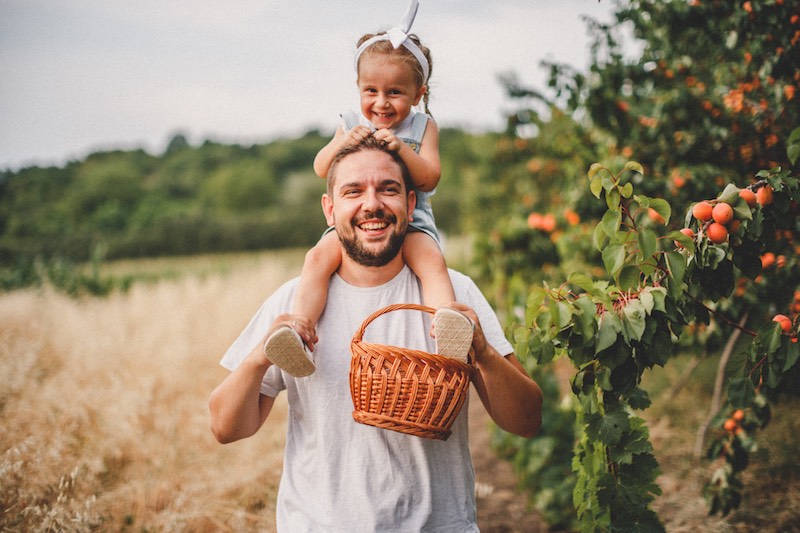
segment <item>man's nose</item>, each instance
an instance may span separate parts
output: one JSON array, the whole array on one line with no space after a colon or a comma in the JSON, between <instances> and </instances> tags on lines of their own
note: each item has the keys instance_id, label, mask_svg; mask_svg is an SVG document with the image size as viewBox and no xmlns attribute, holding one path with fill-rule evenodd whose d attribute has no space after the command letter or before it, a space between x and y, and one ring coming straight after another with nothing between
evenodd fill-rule
<instances>
[{"instance_id":1,"label":"man's nose","mask_svg":"<svg viewBox=\"0 0 800 533\"><path fill-rule=\"evenodd\" d=\"M374 212L382 208L383 204L382 200L377 190L371 189L366 193L364 200L363 209L366 211Z\"/></svg>"}]
</instances>

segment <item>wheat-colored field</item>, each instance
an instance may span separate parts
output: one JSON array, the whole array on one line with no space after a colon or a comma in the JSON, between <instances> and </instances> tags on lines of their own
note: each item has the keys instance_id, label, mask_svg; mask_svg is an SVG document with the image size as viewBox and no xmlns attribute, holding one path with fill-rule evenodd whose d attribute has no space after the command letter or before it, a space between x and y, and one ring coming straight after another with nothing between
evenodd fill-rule
<instances>
[{"instance_id":1,"label":"wheat-colored field","mask_svg":"<svg viewBox=\"0 0 800 533\"><path fill-rule=\"evenodd\" d=\"M207 396L227 372L218 365L219 358L268 294L300 270L295 263L273 260L252 262L225 275L192 276L166 282L135 285L129 292L104 298L71 299L51 291L19 291L0 295L0 416L3 424L0 439L0 530L7 531L211 531L269 531L274 529L274 501L282 463L284 431L262 432L254 438L225 446L216 443L209 429ZM285 412L285 404L278 402L278 416Z\"/></svg>"}]
</instances>

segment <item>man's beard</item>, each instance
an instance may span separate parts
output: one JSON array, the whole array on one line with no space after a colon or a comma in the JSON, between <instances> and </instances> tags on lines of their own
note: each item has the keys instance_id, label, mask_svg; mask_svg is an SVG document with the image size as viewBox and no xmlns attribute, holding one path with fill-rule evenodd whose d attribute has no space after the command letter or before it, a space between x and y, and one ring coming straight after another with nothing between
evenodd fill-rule
<instances>
[{"instance_id":1,"label":"man's beard","mask_svg":"<svg viewBox=\"0 0 800 533\"><path fill-rule=\"evenodd\" d=\"M366 249L356 236L356 230L357 222L354 218L350 223L351 232L341 231L337 228L337 233L346 254L356 262L364 266L373 267L380 267L386 265L399 254L405 237L405 228L398 229L392 233L384 248L374 251ZM378 211L368 217L385 220L390 224L397 224L397 218L393 215L387 215L382 211Z\"/></svg>"}]
</instances>

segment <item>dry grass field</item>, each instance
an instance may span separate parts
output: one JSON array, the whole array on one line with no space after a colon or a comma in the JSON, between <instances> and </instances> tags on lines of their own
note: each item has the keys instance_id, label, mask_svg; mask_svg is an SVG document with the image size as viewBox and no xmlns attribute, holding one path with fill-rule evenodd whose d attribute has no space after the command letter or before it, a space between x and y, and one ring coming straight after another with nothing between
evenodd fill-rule
<instances>
[{"instance_id":1,"label":"dry grass field","mask_svg":"<svg viewBox=\"0 0 800 533\"><path fill-rule=\"evenodd\" d=\"M297 264L276 259L247 262L246 267L224 275L189 276L166 282L136 285L126 294L76 300L51 292L19 291L0 295L0 415L3 429L0 438L0 530L7 531L256 531L274 530L273 503L282 462L283 432L262 433L256 438L222 447L213 439L208 426L207 397L226 372L218 364L219 358L269 292L299 270Z\"/></svg>"}]
</instances>

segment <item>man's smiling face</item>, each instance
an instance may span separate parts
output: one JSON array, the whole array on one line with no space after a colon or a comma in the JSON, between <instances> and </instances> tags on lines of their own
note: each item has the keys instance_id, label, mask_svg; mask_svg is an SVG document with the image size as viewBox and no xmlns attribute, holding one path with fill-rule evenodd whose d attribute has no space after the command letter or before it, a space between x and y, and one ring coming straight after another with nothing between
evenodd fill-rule
<instances>
[{"instance_id":1,"label":"man's smiling face","mask_svg":"<svg viewBox=\"0 0 800 533\"><path fill-rule=\"evenodd\" d=\"M400 167L387 153L377 150L364 150L350 154L339 162L336 168L331 194L323 196L323 206L328 224L335 225L337 233L347 255L355 261L365 266L383 266L398 255L406 232L410 215L413 210L414 195L407 192Z\"/></svg>"}]
</instances>

